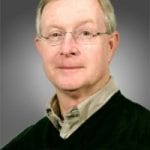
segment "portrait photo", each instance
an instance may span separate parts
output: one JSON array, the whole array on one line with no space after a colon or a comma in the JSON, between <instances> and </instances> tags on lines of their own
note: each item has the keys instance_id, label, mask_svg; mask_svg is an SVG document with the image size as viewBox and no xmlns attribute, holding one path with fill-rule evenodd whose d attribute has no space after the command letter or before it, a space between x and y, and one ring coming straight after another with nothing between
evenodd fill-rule
<instances>
[{"instance_id":1,"label":"portrait photo","mask_svg":"<svg viewBox=\"0 0 150 150\"><path fill-rule=\"evenodd\" d=\"M134 0L110 0L114 10L115 18L117 23L112 28L107 23L106 28L111 30L105 30L104 24L99 17L97 12L105 13L108 17L111 10L110 5L105 11L105 4L100 7L97 3L102 0L65 0L50 0L50 2L43 0L31 0L27 1L19 0L1 0L0 41L0 147L2 150L20 149L23 141L21 137L29 132L33 132L31 126L36 124L42 118L46 116L52 123L59 132L61 139L44 148L51 148L59 150L63 149L68 150L74 145L81 145L78 142L78 136L84 138L84 131L94 130L89 122L91 118L96 120L96 115L99 110L103 111L110 105L112 96L120 92L122 96L115 99L119 101L117 116L118 120L113 117L117 123L120 117L119 115L131 112L131 116L137 113L137 116L142 113L146 120L143 126L147 123L147 127L143 127L143 131L147 129L147 138L150 137L150 128L148 120L150 117L150 50L150 4L149 0L144 0L140 1ZM63 127L66 115L69 119L69 110L76 112L72 115L77 117L79 112L90 114L87 119L83 116L82 120L77 120L81 123L71 128L74 124L68 129L66 123ZM89 142L86 134L87 139L82 143L89 143L89 150L94 144L93 150L104 148L110 149L112 142L109 147L105 147L105 144L100 145L95 136L95 141ZM103 101L97 109L99 104L94 96L97 91L105 93ZM106 131L113 130L114 125L107 115L103 121L110 125ZM92 13L95 18L100 21L91 21L83 20ZM93 96L93 102L87 104L83 103L83 98L88 100ZM9 142L21 133L23 133L20 138L13 141L9 148ZM68 102L69 97L78 99L81 95L81 97L76 104L75 101ZM138 147L146 145L142 150L148 150L147 140ZM59 142L63 139L73 144L67 144ZM127 143L127 148L133 148L137 146ZM114 148L119 149L124 143L120 143L120 145L115 145ZM86 145L79 147L73 147L77 149L86 149ZM125 143L130 136L122 133L125 138ZM52 108L53 105L60 106L60 110ZM105 16L101 18L113 20L113 15L110 18ZM119 136L114 143L123 140ZM110 133L113 139L113 135L119 135L119 133ZM57 147L57 142L62 144L62 147ZM113 51L103 52L105 48ZM58 99L52 104L49 102L55 99ZM28 145L31 150L37 148ZM58 117L53 114L53 111L58 113ZM130 120L134 120L129 117L124 123ZM124 108L120 107L127 107L125 111L121 113ZM97 22L102 26L97 28ZM57 72L53 69L60 68ZM77 131L83 131L81 135ZM52 121L57 118L58 122ZM88 68L85 72L85 65ZM119 102L122 97L123 102ZM80 110L84 105L87 106ZM39 146L43 149L42 145L43 143ZM126 98L129 103L125 102ZM50 128L47 133L51 132ZM103 76L107 72L107 76ZM116 105L113 103L111 107ZM136 112L132 112L135 108ZM107 83L110 84L107 88ZM26 135L25 139L29 138ZM88 15L86 16L86 10Z\"/></svg>"}]
</instances>

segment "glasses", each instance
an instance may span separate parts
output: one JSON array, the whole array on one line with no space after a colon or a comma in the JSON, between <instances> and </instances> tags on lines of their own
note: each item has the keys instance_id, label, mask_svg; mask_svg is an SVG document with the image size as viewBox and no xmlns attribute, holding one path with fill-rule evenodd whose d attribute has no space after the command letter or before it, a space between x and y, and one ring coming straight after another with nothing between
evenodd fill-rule
<instances>
[{"instance_id":1,"label":"glasses","mask_svg":"<svg viewBox=\"0 0 150 150\"><path fill-rule=\"evenodd\" d=\"M68 33L72 34L72 36L77 43L82 44L91 44L95 42L96 41L96 37L99 36L106 34L110 34L107 32L94 32L93 30L87 29L81 29L83 30L79 30L72 32L66 32L58 30L50 32L48 35L49 36L44 36L42 35L39 37L43 38L48 41L48 43L52 46L61 45L63 43L67 33L70 34Z\"/></svg>"}]
</instances>

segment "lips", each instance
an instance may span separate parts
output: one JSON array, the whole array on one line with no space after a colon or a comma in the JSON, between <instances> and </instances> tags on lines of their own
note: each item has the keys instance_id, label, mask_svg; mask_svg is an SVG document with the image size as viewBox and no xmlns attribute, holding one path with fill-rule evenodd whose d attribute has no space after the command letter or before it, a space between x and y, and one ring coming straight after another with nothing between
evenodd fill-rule
<instances>
[{"instance_id":1,"label":"lips","mask_svg":"<svg viewBox=\"0 0 150 150\"><path fill-rule=\"evenodd\" d=\"M56 68L63 71L68 71L66 72L71 71L78 71L84 68L84 66L80 65L72 65L74 64L70 65L72 64L68 65L70 64L65 65L67 64L64 64L60 65Z\"/></svg>"},{"instance_id":2,"label":"lips","mask_svg":"<svg viewBox=\"0 0 150 150\"><path fill-rule=\"evenodd\" d=\"M64 70L69 70L82 69L84 67L82 66L60 66L57 68Z\"/></svg>"}]
</instances>

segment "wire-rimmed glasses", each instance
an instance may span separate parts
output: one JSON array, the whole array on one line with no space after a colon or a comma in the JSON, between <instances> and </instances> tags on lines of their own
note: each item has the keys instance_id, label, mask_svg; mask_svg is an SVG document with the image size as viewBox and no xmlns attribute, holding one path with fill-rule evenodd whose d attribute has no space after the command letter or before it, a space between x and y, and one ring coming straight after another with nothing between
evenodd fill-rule
<instances>
[{"instance_id":1,"label":"wire-rimmed glasses","mask_svg":"<svg viewBox=\"0 0 150 150\"><path fill-rule=\"evenodd\" d=\"M72 36L77 43L82 44L92 44L95 40L96 37L99 36L106 34L110 34L107 32L95 32L94 30L88 29L83 29L81 30L77 30L73 32L66 32L61 30L57 30L49 32L48 36L46 36L40 35L41 38L43 38L48 41L48 43L52 46L59 45L63 43L65 38L66 34L72 34Z\"/></svg>"}]
</instances>

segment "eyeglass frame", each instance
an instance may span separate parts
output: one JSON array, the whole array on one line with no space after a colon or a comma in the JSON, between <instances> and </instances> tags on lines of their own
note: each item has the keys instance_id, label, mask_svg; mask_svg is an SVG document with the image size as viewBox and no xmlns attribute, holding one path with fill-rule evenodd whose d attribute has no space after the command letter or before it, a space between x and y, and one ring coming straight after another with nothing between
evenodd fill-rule
<instances>
[{"instance_id":1,"label":"eyeglass frame","mask_svg":"<svg viewBox=\"0 0 150 150\"><path fill-rule=\"evenodd\" d=\"M74 37L75 42L77 42L78 44L78 37L81 35L79 34L83 32L87 32L89 31L84 30L86 31L78 32L78 29L77 31L69 32L64 32L66 31L60 32L62 35L61 39L59 40L61 41L50 41L52 42L56 42L56 44L49 44L52 46L61 45L63 43L67 33L73 34L72 35L73 39ZM91 39L95 37L107 34L111 34L110 33L106 31L107 32L96 32L95 34L91 32L89 32L91 34L89 38L86 38L90 40ZM50 35L46 36L44 36L41 34L40 33L39 37L45 39L45 40L49 40L50 39ZM75 37L75 33L79 33L76 35ZM79 43L83 43L81 42L79 42ZM80 37L79 39L81 39Z\"/></svg>"}]
</instances>

